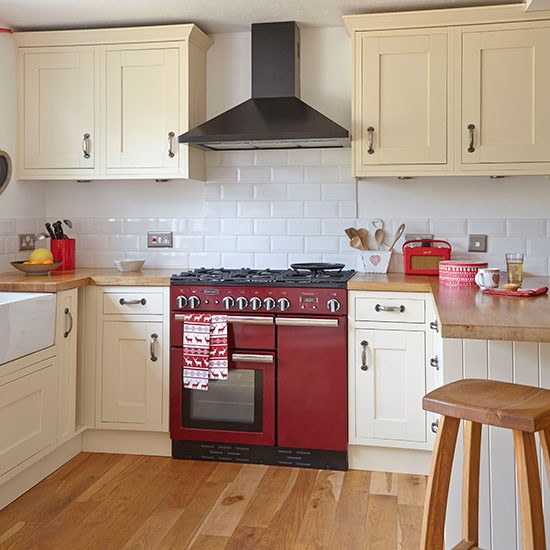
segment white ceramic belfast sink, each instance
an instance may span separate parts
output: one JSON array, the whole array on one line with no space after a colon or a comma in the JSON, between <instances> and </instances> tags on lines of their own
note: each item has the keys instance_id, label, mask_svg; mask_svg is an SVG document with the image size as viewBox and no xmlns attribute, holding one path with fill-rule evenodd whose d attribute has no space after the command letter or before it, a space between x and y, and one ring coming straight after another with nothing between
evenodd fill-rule
<instances>
[{"instance_id":1,"label":"white ceramic belfast sink","mask_svg":"<svg viewBox=\"0 0 550 550\"><path fill-rule=\"evenodd\" d=\"M0 365L53 345L54 339L56 303L56 294L47 293L0 292Z\"/></svg>"}]
</instances>

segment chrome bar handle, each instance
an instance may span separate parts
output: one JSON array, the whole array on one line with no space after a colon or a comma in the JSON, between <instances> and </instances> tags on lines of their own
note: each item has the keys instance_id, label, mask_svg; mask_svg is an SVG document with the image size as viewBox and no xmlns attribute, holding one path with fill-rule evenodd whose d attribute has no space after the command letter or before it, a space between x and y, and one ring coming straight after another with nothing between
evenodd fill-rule
<instances>
[{"instance_id":1,"label":"chrome bar handle","mask_svg":"<svg viewBox=\"0 0 550 550\"><path fill-rule=\"evenodd\" d=\"M469 132L469 146L467 150L470 154L471 153L475 152L474 141L474 135L475 125L470 123L467 127Z\"/></svg>"},{"instance_id":2,"label":"chrome bar handle","mask_svg":"<svg viewBox=\"0 0 550 550\"><path fill-rule=\"evenodd\" d=\"M367 141L368 147L367 151L369 155L374 153L373 143L374 145L374 131L375 131L374 127L370 126L367 129Z\"/></svg>"},{"instance_id":3,"label":"chrome bar handle","mask_svg":"<svg viewBox=\"0 0 550 550\"><path fill-rule=\"evenodd\" d=\"M367 359L367 355L368 341L364 340L361 343L362 348L361 361L361 370L366 371L368 370Z\"/></svg>"},{"instance_id":4,"label":"chrome bar handle","mask_svg":"<svg viewBox=\"0 0 550 550\"><path fill-rule=\"evenodd\" d=\"M89 133L85 133L83 136L82 143L82 148L85 160L90 158L90 137L91 137Z\"/></svg>"},{"instance_id":5,"label":"chrome bar handle","mask_svg":"<svg viewBox=\"0 0 550 550\"><path fill-rule=\"evenodd\" d=\"M262 363L274 363L274 357L270 355L248 354L243 354L235 353L231 355L231 360L237 362Z\"/></svg>"},{"instance_id":6,"label":"chrome bar handle","mask_svg":"<svg viewBox=\"0 0 550 550\"><path fill-rule=\"evenodd\" d=\"M437 434L439 425L439 419L437 419L431 423L431 431L435 434Z\"/></svg>"},{"instance_id":7,"label":"chrome bar handle","mask_svg":"<svg viewBox=\"0 0 550 550\"><path fill-rule=\"evenodd\" d=\"M437 356L435 357L430 359L430 366L434 368L438 371L439 371L439 360Z\"/></svg>"},{"instance_id":8,"label":"chrome bar handle","mask_svg":"<svg viewBox=\"0 0 550 550\"><path fill-rule=\"evenodd\" d=\"M436 331L437 332L439 331L438 322L437 320L430 322L429 326L430 328L431 329Z\"/></svg>"},{"instance_id":9,"label":"chrome bar handle","mask_svg":"<svg viewBox=\"0 0 550 550\"><path fill-rule=\"evenodd\" d=\"M158 359L155 352L156 344L158 338L158 334L157 333L153 333L151 334L150 347L150 358L152 362L156 362Z\"/></svg>"},{"instance_id":10,"label":"chrome bar handle","mask_svg":"<svg viewBox=\"0 0 550 550\"><path fill-rule=\"evenodd\" d=\"M173 150L173 140L176 134L172 131L171 130L168 134L168 155L171 159L172 158L176 155L175 154Z\"/></svg>"},{"instance_id":11,"label":"chrome bar handle","mask_svg":"<svg viewBox=\"0 0 550 550\"><path fill-rule=\"evenodd\" d=\"M121 306L122 305L138 305L138 304L142 305L146 305L147 301L145 298L139 299L127 300L124 298L120 298L119 302Z\"/></svg>"},{"instance_id":12,"label":"chrome bar handle","mask_svg":"<svg viewBox=\"0 0 550 550\"><path fill-rule=\"evenodd\" d=\"M68 316L69 322L69 328L64 333L64 338L67 338L72 331L73 327L73 317L68 307L64 309L64 314Z\"/></svg>"},{"instance_id":13,"label":"chrome bar handle","mask_svg":"<svg viewBox=\"0 0 550 550\"><path fill-rule=\"evenodd\" d=\"M338 319L320 319L298 318L276 318L275 323L278 326L290 326L313 327L323 327L334 328L339 326L339 322Z\"/></svg>"},{"instance_id":14,"label":"chrome bar handle","mask_svg":"<svg viewBox=\"0 0 550 550\"><path fill-rule=\"evenodd\" d=\"M274 317L249 316L227 316L227 322L233 324L243 324L266 325L274 325Z\"/></svg>"},{"instance_id":15,"label":"chrome bar handle","mask_svg":"<svg viewBox=\"0 0 550 550\"><path fill-rule=\"evenodd\" d=\"M402 313L406 310L404 305L396 306L386 306L378 304L376 304L375 307L375 311L378 312L382 311L383 312L394 312L398 311L398 312Z\"/></svg>"}]
</instances>

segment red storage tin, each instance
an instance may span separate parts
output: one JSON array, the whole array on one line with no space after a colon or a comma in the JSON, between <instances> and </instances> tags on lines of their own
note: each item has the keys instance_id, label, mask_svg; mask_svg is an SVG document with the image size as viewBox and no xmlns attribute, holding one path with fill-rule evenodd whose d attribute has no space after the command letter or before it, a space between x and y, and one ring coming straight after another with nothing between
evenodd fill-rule
<instances>
[{"instance_id":1,"label":"red storage tin","mask_svg":"<svg viewBox=\"0 0 550 550\"><path fill-rule=\"evenodd\" d=\"M444 260L450 260L452 248L451 244L446 241L440 240L409 240L404 243L402 248L404 256L404 274L435 275L439 275L439 263ZM441 246L436 246L437 242Z\"/></svg>"},{"instance_id":2,"label":"red storage tin","mask_svg":"<svg viewBox=\"0 0 550 550\"><path fill-rule=\"evenodd\" d=\"M439 265L439 280L441 285L452 286L476 286L475 277L479 269L488 267L488 263L481 261L457 260L452 260L450 261L442 261Z\"/></svg>"}]
</instances>

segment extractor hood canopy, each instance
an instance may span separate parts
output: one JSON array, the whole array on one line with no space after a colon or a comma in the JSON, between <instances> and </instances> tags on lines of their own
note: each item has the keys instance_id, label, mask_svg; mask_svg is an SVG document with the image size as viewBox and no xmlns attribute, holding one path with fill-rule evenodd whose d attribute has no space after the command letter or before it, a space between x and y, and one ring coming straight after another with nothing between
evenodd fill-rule
<instances>
[{"instance_id":1,"label":"extractor hood canopy","mask_svg":"<svg viewBox=\"0 0 550 550\"><path fill-rule=\"evenodd\" d=\"M276 149L327 147L350 147L349 131L299 99L300 87L300 30L294 22L252 24L252 98L179 136L177 141L210 150Z\"/></svg>"}]
</instances>

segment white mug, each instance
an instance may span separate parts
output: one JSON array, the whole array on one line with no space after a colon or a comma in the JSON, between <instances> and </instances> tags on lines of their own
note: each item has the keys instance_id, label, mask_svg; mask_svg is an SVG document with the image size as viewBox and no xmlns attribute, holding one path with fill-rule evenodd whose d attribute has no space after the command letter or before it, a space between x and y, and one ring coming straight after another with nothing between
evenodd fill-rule
<instances>
[{"instance_id":1,"label":"white mug","mask_svg":"<svg viewBox=\"0 0 550 550\"><path fill-rule=\"evenodd\" d=\"M491 288L496 288L499 286L500 278L500 272L499 268L480 268L475 276L475 281L478 286L482 289Z\"/></svg>"}]
</instances>

